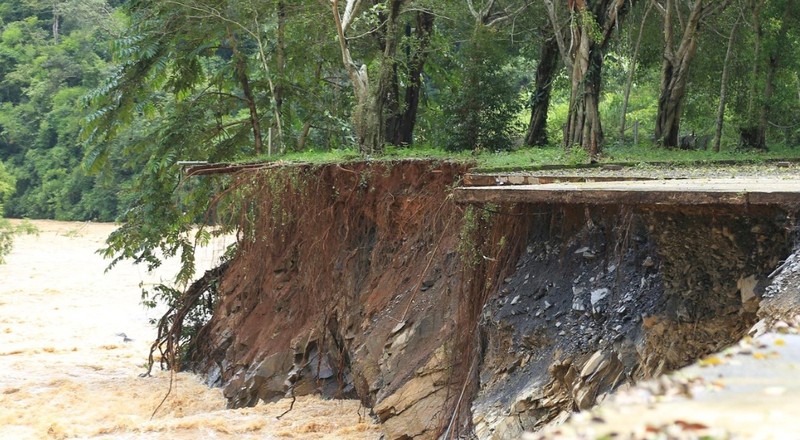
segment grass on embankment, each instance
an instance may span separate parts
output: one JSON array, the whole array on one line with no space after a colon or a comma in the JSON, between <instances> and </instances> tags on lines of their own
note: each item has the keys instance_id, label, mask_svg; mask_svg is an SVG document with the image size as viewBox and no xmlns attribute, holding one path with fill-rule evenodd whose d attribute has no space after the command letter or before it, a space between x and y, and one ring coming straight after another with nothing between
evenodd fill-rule
<instances>
[{"instance_id":1,"label":"grass on embankment","mask_svg":"<svg viewBox=\"0 0 800 440\"><path fill-rule=\"evenodd\" d=\"M400 148L388 146L382 155L371 157L377 160L425 159L462 161L475 163L477 171L497 172L504 171L528 170L551 166L576 167L586 167L589 161L584 151L579 149L567 152L562 147L524 148L513 151L506 151L473 153L472 151L454 152L431 148ZM607 146L600 161L601 164L612 163L638 164L653 163L694 164L721 162L757 163L772 160L800 160L800 148L776 147L767 152L725 150L720 152L668 149L649 146ZM268 162L278 160L289 162L324 163L346 162L363 159L354 148L341 150L293 152L278 156L262 156L254 160L250 158L247 162Z\"/></svg>"}]
</instances>

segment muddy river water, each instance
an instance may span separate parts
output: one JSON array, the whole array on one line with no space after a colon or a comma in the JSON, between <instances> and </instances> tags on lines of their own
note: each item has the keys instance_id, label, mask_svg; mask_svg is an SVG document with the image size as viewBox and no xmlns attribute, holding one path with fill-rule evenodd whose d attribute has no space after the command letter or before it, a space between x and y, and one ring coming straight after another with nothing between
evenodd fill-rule
<instances>
[{"instance_id":1,"label":"muddy river water","mask_svg":"<svg viewBox=\"0 0 800 440\"><path fill-rule=\"evenodd\" d=\"M326 401L311 397L299 398L292 411L277 419L288 408L289 400L238 410L227 410L220 390L207 388L196 375L185 373L176 375L172 392L158 412L150 418L169 388L170 376L167 372L155 372L153 377L141 378L150 343L156 334L148 319L158 317L157 311L147 310L140 305L140 283L151 284L166 280L174 273L176 262L168 262L154 274L124 261L104 274L108 262L95 253L115 226L107 224L35 221L40 234L17 237L14 251L0 267L0 439L83 438L142 439L257 439L288 438L374 439L380 436L378 428L356 401ZM199 272L206 269L228 243L218 242L201 251Z\"/></svg>"}]
</instances>

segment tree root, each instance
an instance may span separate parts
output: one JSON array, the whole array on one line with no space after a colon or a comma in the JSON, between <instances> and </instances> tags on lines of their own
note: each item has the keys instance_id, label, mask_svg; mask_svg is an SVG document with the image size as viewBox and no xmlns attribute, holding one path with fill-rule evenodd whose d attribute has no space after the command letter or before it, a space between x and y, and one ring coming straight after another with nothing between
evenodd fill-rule
<instances>
[{"instance_id":1,"label":"tree root","mask_svg":"<svg viewBox=\"0 0 800 440\"><path fill-rule=\"evenodd\" d=\"M226 261L215 268L207 271L203 276L191 284L162 317L159 321L157 338L151 346L148 361L148 367L146 372L139 376L144 377L150 376L155 362L155 353L160 352L160 368L176 371L180 371L180 363L179 348L183 340L188 338L182 334L185 317L197 306L203 295L211 289L216 289L216 284L224 274L230 263ZM194 335L189 335L187 343L192 344Z\"/></svg>"}]
</instances>

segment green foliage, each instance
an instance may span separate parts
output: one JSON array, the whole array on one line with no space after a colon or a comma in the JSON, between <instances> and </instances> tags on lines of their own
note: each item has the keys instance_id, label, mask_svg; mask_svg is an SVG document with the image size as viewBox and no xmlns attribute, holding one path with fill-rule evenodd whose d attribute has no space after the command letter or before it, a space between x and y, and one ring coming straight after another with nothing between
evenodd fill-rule
<instances>
[{"instance_id":1,"label":"green foliage","mask_svg":"<svg viewBox=\"0 0 800 440\"><path fill-rule=\"evenodd\" d=\"M265 91L268 77L260 62L257 35L250 27L251 22L218 16L217 5L196 2L184 8L159 2L142 1L131 3L129 11L134 22L127 33L114 42L115 57L120 66L105 82L86 97L95 110L87 119L84 134L87 140L85 165L94 172L107 171L118 163L137 178L121 187L126 208L119 218L124 224L110 236L103 255L112 259L112 266L124 258L145 264L151 269L160 265L163 258L180 256L182 267L175 280L180 283L187 283L194 276L194 247L209 238L203 228L196 230L195 225L212 223L220 219L206 217L224 180L215 178L183 180L178 162L182 160L229 161L253 156L253 128L248 104L251 99L265 113L270 101L263 94L248 96L245 86ZM248 5L232 4L226 13L241 14Z\"/></svg>"},{"instance_id":2,"label":"green foliage","mask_svg":"<svg viewBox=\"0 0 800 440\"><path fill-rule=\"evenodd\" d=\"M11 251L13 247L14 236L20 234L38 234L38 230L33 224L26 220L14 225L9 221L3 217L4 207L4 201L14 192L14 177L7 172L2 162L0 162L0 264L5 263L5 258Z\"/></svg>"},{"instance_id":3,"label":"green foliage","mask_svg":"<svg viewBox=\"0 0 800 440\"><path fill-rule=\"evenodd\" d=\"M573 26L580 26L588 35L592 41L597 42L602 39L602 32L596 18L588 8L584 8L573 14L577 15L577 20L573 20Z\"/></svg>"},{"instance_id":4,"label":"green foliage","mask_svg":"<svg viewBox=\"0 0 800 440\"><path fill-rule=\"evenodd\" d=\"M519 83L516 78L517 72L509 61L508 54L499 42L495 31L479 24L471 39L457 55L456 63L462 75L452 78L447 87L447 97L444 103L443 109L446 116L444 124L444 147L450 151L487 149L493 151L510 149L521 131L515 123L522 106Z\"/></svg>"},{"instance_id":5,"label":"green foliage","mask_svg":"<svg viewBox=\"0 0 800 440\"><path fill-rule=\"evenodd\" d=\"M13 247L13 239L15 232L13 227L7 219L0 217L0 264L5 264L5 258L11 251Z\"/></svg>"},{"instance_id":6,"label":"green foliage","mask_svg":"<svg viewBox=\"0 0 800 440\"><path fill-rule=\"evenodd\" d=\"M590 159L589 153L585 150L581 148L571 148L564 152L563 160L566 164L570 165L574 165L585 164L589 163Z\"/></svg>"},{"instance_id":7,"label":"green foliage","mask_svg":"<svg viewBox=\"0 0 800 440\"><path fill-rule=\"evenodd\" d=\"M3 202L13 191L14 184L13 177L8 174L5 169L2 162L0 162L0 264L4 263L4 258L11 251L13 244L13 235L14 231L10 223L3 218Z\"/></svg>"},{"instance_id":8,"label":"green foliage","mask_svg":"<svg viewBox=\"0 0 800 440\"><path fill-rule=\"evenodd\" d=\"M312 0L286 1L264 0L230 1L190 0L186 2L77 0L9 0L0 4L0 157L10 177L0 189L7 216L119 221L124 225L111 236L104 254L114 259L129 258L155 268L166 255L180 255L185 264L179 280L189 280L193 244L204 239L195 224L227 224L225 219L206 215L212 203L235 204L247 202L237 192L225 192L226 178L183 178L177 161L248 162L277 159L315 163L358 159L351 122L354 100L342 65L329 5ZM579 150L565 153L560 146L569 109L571 80L564 68L554 80L547 130L552 147L518 150L530 112L521 108L532 88L542 42L553 35L543 3L532 2L518 15L491 23L504 13L499 7L478 21L463 2L406 1L398 32L397 74L388 105L393 113L404 110L403 92L410 81L408 68L421 44L415 33L417 11L426 10L436 17L427 51L413 147L385 149L386 159L421 157L470 161L485 169L523 169L547 163L576 164L586 161ZM632 3L628 17L617 26L605 54L600 109L607 147L605 160L639 161L796 156L800 138L797 18L785 1L770 1L763 11L762 45L757 57L751 20L738 22L721 153L662 151L650 145L659 97L664 41L658 13L649 14L636 64L632 53L647 2ZM731 8L706 20L698 41L698 55L692 66L682 118L683 133L710 134L713 129L728 30L741 16L741 8ZM384 43L385 2L377 1L364 10L351 30L350 48L375 78ZM767 103L769 154L749 155L733 152L739 140L738 127L750 124ZM634 64L633 85L627 112L626 134L619 138L623 86ZM586 10L571 18L597 39L599 19ZM763 99L766 66L778 54L773 98ZM254 145L257 124L265 144L259 156ZM639 123L639 145L631 143L633 120ZM284 21L277 20L281 3Z\"/></svg>"},{"instance_id":9,"label":"green foliage","mask_svg":"<svg viewBox=\"0 0 800 440\"><path fill-rule=\"evenodd\" d=\"M27 219L22 219L24 220L19 221L15 227L15 232L19 234L34 235L38 236L40 232L37 226Z\"/></svg>"},{"instance_id":10,"label":"green foliage","mask_svg":"<svg viewBox=\"0 0 800 440\"><path fill-rule=\"evenodd\" d=\"M7 171L3 163L0 161L0 216L2 216L4 208L3 208L5 200L13 193L14 189L15 182L13 177Z\"/></svg>"},{"instance_id":11,"label":"green foliage","mask_svg":"<svg viewBox=\"0 0 800 440\"><path fill-rule=\"evenodd\" d=\"M0 34L0 98L0 159L6 161L9 172L16 178L16 193L7 201L6 214L17 217L112 220L117 212L113 186L86 175L80 166L82 150L78 136L83 116L79 98L97 83L108 67L104 42L106 29L114 27L115 21L106 17L90 22L88 9L103 15L106 6L104 2L94 1L84 2L66 1L58 4L63 13L77 13L64 19L56 42L49 23L53 18L34 6L16 5L17 21L7 21Z\"/></svg>"},{"instance_id":12,"label":"green foliage","mask_svg":"<svg viewBox=\"0 0 800 440\"><path fill-rule=\"evenodd\" d=\"M181 270L176 276L176 282L185 283L192 279L194 272L194 249L196 245L206 243L209 237L207 231L195 228L198 223L208 223L207 214L224 179L211 178L199 180L183 181L176 159L183 151L170 148L184 132L178 130L172 133L156 132L151 137L159 140L160 154L144 157L136 164L143 169L138 181L125 188L125 193L129 198L130 208L121 215L122 226L112 233L102 254L108 258L113 258L111 266L123 259L130 259L137 263L145 263L150 270L160 266L162 259L178 255L181 260Z\"/></svg>"},{"instance_id":13,"label":"green foliage","mask_svg":"<svg viewBox=\"0 0 800 440\"><path fill-rule=\"evenodd\" d=\"M459 234L459 238L457 252L464 266L472 268L476 267L480 262L481 255L479 246L476 242L476 237L479 226L479 215L476 207L469 205L464 212L462 224Z\"/></svg>"},{"instance_id":14,"label":"green foliage","mask_svg":"<svg viewBox=\"0 0 800 440\"><path fill-rule=\"evenodd\" d=\"M629 99L627 111L626 134L624 139L619 138L620 119L623 103L623 94L609 91L602 94L600 105L600 114L608 116L603 120L607 146L620 145L633 145L633 129L634 123L638 122L640 143L645 144L654 131L658 105L659 94L656 85L659 80L659 70L652 68L647 70L642 69L633 85ZM607 85L606 90L611 89L610 83L615 82L621 83L625 81L626 70L623 66L626 61L624 57L620 57L606 62L604 68L607 75L604 75ZM566 118L566 109L563 109L564 113Z\"/></svg>"}]
</instances>

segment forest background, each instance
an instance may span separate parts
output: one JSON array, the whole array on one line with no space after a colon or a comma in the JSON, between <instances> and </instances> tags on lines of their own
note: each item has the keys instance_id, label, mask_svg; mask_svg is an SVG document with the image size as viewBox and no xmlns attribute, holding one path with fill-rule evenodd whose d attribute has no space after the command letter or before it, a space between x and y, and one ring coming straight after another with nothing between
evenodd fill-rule
<instances>
[{"instance_id":1,"label":"forest background","mask_svg":"<svg viewBox=\"0 0 800 440\"><path fill-rule=\"evenodd\" d=\"M795 0L288 0L4 0L0 6L0 208L9 217L123 222L123 227L110 238L106 255L158 264L155 248L169 255L187 250L193 243L184 235L226 188L225 176L186 181L180 161L237 162L423 156L469 158L511 166L528 166L538 163L685 157L696 158L793 156L800 137L799 10Z\"/></svg>"}]
</instances>

